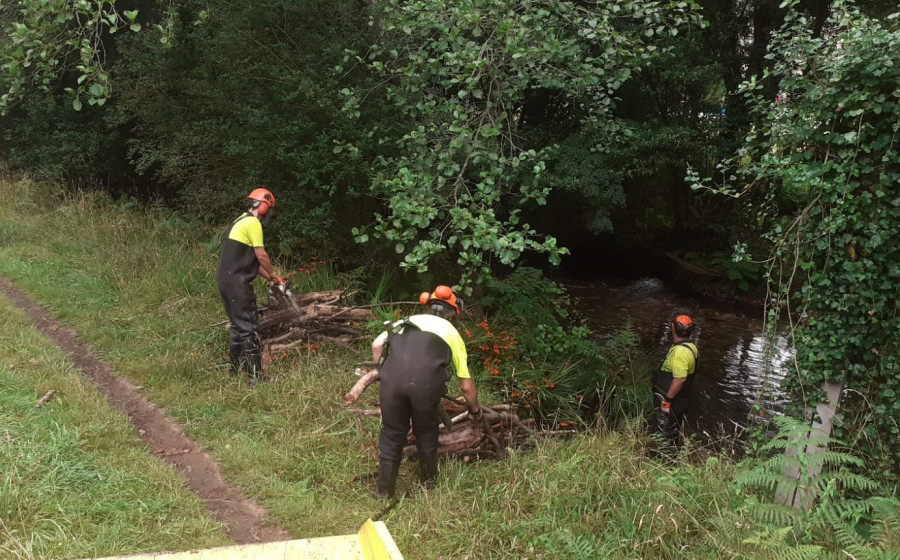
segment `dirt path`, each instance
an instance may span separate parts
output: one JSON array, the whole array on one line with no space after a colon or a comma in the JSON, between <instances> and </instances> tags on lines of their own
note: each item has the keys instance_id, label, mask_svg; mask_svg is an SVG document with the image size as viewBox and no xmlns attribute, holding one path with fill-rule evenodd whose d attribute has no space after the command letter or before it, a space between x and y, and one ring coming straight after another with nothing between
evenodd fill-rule
<instances>
[{"instance_id":1,"label":"dirt path","mask_svg":"<svg viewBox=\"0 0 900 560\"><path fill-rule=\"evenodd\" d=\"M95 354L89 346L78 341L77 333L56 321L45 308L30 299L28 295L4 277L0 276L0 287L14 303L28 314L43 334L58 345L68 357L105 396L113 407L126 415L152 453L173 466L185 479L189 488L203 500L214 518L225 525L229 536L235 543L244 544L291 539L291 535L280 527L263 524L267 512L262 506L245 497L239 490L225 482L221 468L212 457L196 442L187 437L180 426L167 416L165 412L144 397L130 381L116 375L111 366Z\"/></svg>"}]
</instances>

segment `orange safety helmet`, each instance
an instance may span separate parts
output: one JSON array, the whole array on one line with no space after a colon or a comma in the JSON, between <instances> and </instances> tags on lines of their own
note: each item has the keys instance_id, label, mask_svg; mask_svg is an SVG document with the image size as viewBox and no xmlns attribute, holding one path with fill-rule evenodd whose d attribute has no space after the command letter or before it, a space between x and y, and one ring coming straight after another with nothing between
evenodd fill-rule
<instances>
[{"instance_id":1,"label":"orange safety helmet","mask_svg":"<svg viewBox=\"0 0 900 560\"><path fill-rule=\"evenodd\" d=\"M275 199L273 194L268 190L264 188L256 188L246 198L255 202L252 206L253 208L257 208L260 215L264 215L267 214L270 208L274 208L275 204Z\"/></svg>"},{"instance_id":2,"label":"orange safety helmet","mask_svg":"<svg viewBox=\"0 0 900 560\"><path fill-rule=\"evenodd\" d=\"M690 337L694 329L695 325L690 316L686 315L678 315L673 321L672 326L674 331L679 337L683 337L685 338Z\"/></svg>"},{"instance_id":3,"label":"orange safety helmet","mask_svg":"<svg viewBox=\"0 0 900 560\"><path fill-rule=\"evenodd\" d=\"M429 306L435 305L439 306L452 308L458 316L465 310L464 303L451 288L445 285L438 285L432 293L424 292L420 294L419 300L422 305Z\"/></svg>"}]
</instances>

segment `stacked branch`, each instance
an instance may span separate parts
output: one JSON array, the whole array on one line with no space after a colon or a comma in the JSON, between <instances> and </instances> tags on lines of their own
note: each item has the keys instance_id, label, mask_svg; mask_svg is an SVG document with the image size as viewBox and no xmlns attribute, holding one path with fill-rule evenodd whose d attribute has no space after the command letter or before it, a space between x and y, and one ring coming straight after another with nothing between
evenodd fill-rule
<instances>
[{"instance_id":1,"label":"stacked branch","mask_svg":"<svg viewBox=\"0 0 900 560\"><path fill-rule=\"evenodd\" d=\"M269 305L259 311L259 331L264 360L267 364L269 356L303 345L318 343L328 343L346 347L353 342L367 338L367 333L359 325L374 317L370 309L345 304L346 294L340 290L321 291L298 294L286 294L276 289L270 289L269 298Z\"/></svg>"},{"instance_id":2,"label":"stacked branch","mask_svg":"<svg viewBox=\"0 0 900 560\"><path fill-rule=\"evenodd\" d=\"M458 456L466 460L473 458L506 458L507 449L512 449L523 446L533 431L506 405L501 405L490 408L482 405L483 415L475 421L469 415L463 402L448 399L440 404L444 412L438 416L442 418L439 436L438 456ZM378 370L370 366L366 366L357 369L358 380L346 395L344 405L348 407L356 403L368 387L380 379ZM404 454L408 457L415 457L416 449L413 436L410 431L409 443L404 449ZM368 410L354 409L358 415L380 415L380 409Z\"/></svg>"}]
</instances>

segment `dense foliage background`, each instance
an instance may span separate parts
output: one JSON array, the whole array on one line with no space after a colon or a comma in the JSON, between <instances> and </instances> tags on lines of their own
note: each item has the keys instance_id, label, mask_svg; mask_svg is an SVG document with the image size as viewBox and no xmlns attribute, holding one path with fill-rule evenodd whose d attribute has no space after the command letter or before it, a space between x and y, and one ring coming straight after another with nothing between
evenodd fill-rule
<instances>
[{"instance_id":1,"label":"dense foliage background","mask_svg":"<svg viewBox=\"0 0 900 560\"><path fill-rule=\"evenodd\" d=\"M882 471L896 471L898 352L898 180L898 18L889 2L734 0L672 1L446 1L175 2L86 0L0 3L1 156L11 167L48 173L76 189L96 189L168 208L174 219L205 224L209 245L252 187L263 185L276 193L278 216L266 240L278 260L288 266L316 256L392 291L418 273L419 282L458 277L461 287L501 300L505 289L548 290L531 272L507 276L524 262L543 269L548 262L590 272L586 262L615 254L623 264L688 262L731 280L733 291L768 290L773 330L788 316L795 343L799 414L816 402L821 379L838 380L848 389L841 430L856 433L855 446L882 458ZM563 363L567 351L589 356L590 350L566 348L558 330L572 327L558 311L517 338L536 344L516 349L535 363ZM577 368L540 365L534 378L585 379ZM692 190L686 171L710 188ZM557 348L557 356L538 356L542 348Z\"/></svg>"}]
</instances>

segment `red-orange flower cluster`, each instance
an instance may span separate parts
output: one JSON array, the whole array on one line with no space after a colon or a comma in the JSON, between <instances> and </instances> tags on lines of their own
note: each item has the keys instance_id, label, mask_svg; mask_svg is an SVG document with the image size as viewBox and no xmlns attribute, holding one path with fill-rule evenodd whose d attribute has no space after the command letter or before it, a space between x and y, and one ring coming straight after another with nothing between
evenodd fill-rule
<instances>
[{"instance_id":1,"label":"red-orange flower cluster","mask_svg":"<svg viewBox=\"0 0 900 560\"><path fill-rule=\"evenodd\" d=\"M302 266L298 267L297 272L304 274L308 276L316 272L321 265L325 264L325 261L314 256L308 259L306 263Z\"/></svg>"},{"instance_id":2,"label":"red-orange flower cluster","mask_svg":"<svg viewBox=\"0 0 900 560\"><path fill-rule=\"evenodd\" d=\"M472 345L478 351L484 370L493 376L499 375L501 364L512 356L511 350L518 343L507 330L497 334L492 331L486 318L476 325L483 331L478 341ZM469 329L465 329L464 333L467 339L471 340L475 337Z\"/></svg>"},{"instance_id":3,"label":"red-orange flower cluster","mask_svg":"<svg viewBox=\"0 0 900 560\"><path fill-rule=\"evenodd\" d=\"M279 355L273 355L269 356L268 361L270 362L274 362L287 356L287 353L284 352Z\"/></svg>"}]
</instances>

